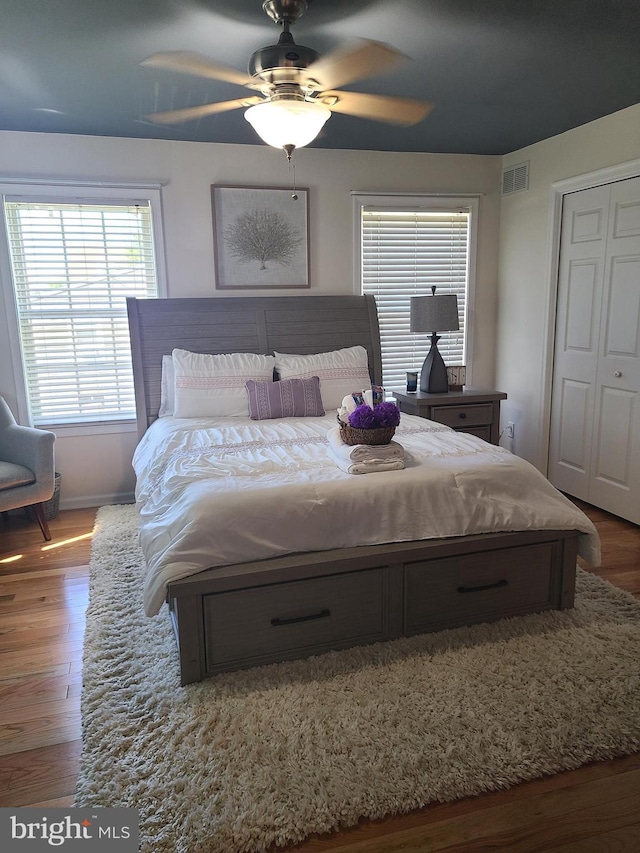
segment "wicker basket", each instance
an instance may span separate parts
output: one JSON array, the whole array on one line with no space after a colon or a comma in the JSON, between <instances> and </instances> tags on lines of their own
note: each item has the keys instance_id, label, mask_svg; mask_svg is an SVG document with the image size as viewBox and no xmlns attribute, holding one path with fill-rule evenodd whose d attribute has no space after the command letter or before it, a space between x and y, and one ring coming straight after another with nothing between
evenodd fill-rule
<instances>
[{"instance_id":1,"label":"wicker basket","mask_svg":"<svg viewBox=\"0 0 640 853\"><path fill-rule=\"evenodd\" d=\"M340 421L341 436L344 443L351 446L360 444L367 445L385 445L390 443L395 433L396 427L382 427L370 429L359 429Z\"/></svg>"},{"instance_id":2,"label":"wicker basket","mask_svg":"<svg viewBox=\"0 0 640 853\"><path fill-rule=\"evenodd\" d=\"M61 483L61 474L55 471L54 478L54 491L52 497L43 503L43 508L44 516L47 521L57 518L59 514L59 510ZM25 510L27 517L30 521L36 521L37 518L32 506L26 506Z\"/></svg>"},{"instance_id":3,"label":"wicker basket","mask_svg":"<svg viewBox=\"0 0 640 853\"><path fill-rule=\"evenodd\" d=\"M58 517L59 511L61 484L61 474L55 471L54 480L54 492L51 498L43 504L45 519L50 520Z\"/></svg>"}]
</instances>

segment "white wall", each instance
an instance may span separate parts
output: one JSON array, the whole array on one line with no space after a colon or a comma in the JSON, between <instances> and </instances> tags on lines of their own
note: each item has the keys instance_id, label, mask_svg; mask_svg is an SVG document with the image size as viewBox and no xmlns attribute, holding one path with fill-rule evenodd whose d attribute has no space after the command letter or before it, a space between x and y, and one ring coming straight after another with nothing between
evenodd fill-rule
<instances>
[{"instance_id":1,"label":"white wall","mask_svg":"<svg viewBox=\"0 0 640 853\"><path fill-rule=\"evenodd\" d=\"M162 183L168 293L170 297L227 295L215 292L210 194L211 183L251 185L290 186L291 180L284 154L267 147L10 132L0 132L0 179L32 179ZM296 183L310 189L310 231L311 289L300 294L353 293L352 211L351 190L481 194L478 242L476 307L474 325L473 384L487 387L493 384L501 158L483 156L323 150L308 148L296 153ZM57 468L62 474L61 506L66 507L100 504L130 498L135 484L130 462L136 439L133 431L71 438L60 436L56 442ZM7 306L0 305L0 392L15 410L16 393L5 316ZM274 291L272 295L285 295L292 291ZM247 295L265 295L262 290Z\"/></svg>"},{"instance_id":2,"label":"white wall","mask_svg":"<svg viewBox=\"0 0 640 853\"><path fill-rule=\"evenodd\" d=\"M549 319L554 310L550 277L552 244L549 232L551 208L551 186L555 182L640 158L640 104L504 156L504 169L526 161L530 163L529 190L502 197L499 249L498 325L495 386L509 395L502 407L502 424L512 420L515 424L514 451L545 472L548 424L547 380L545 375L548 337L552 332Z\"/></svg>"}]
</instances>

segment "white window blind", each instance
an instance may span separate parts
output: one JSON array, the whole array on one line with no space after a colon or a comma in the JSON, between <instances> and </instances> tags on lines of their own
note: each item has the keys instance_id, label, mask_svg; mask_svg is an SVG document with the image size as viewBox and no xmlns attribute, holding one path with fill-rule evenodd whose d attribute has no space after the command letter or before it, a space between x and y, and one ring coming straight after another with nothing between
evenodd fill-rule
<instances>
[{"instance_id":1,"label":"white window blind","mask_svg":"<svg viewBox=\"0 0 640 853\"><path fill-rule=\"evenodd\" d=\"M437 345L447 366L463 365L465 357L465 323L468 286L470 211L466 209L446 210L404 209L363 206L361 210L361 292L375 296L379 316L383 369L383 385L389 390L403 390L406 386L406 370L420 371L430 346L430 334L410 333L410 296L430 295L435 284L437 294L456 294L458 302L460 330L456 332L443 332Z\"/></svg>"},{"instance_id":2,"label":"white window blind","mask_svg":"<svg viewBox=\"0 0 640 853\"><path fill-rule=\"evenodd\" d=\"M42 425L82 423L131 418L136 416L126 306L126 296L153 297L158 293L151 209L148 199L134 202L54 203L18 200L5 197L4 206L25 376L33 423Z\"/></svg>"}]
</instances>

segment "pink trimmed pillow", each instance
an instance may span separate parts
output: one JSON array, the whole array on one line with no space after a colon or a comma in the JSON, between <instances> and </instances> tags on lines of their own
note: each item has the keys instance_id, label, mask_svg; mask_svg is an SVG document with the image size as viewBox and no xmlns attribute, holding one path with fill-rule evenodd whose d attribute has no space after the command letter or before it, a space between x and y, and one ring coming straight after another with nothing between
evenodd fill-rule
<instances>
[{"instance_id":1,"label":"pink trimmed pillow","mask_svg":"<svg viewBox=\"0 0 640 853\"><path fill-rule=\"evenodd\" d=\"M247 396L245 384L247 380L272 381L275 357L251 353L206 354L174 349L172 353L174 372L174 416L179 418L202 417L246 417L248 413Z\"/></svg>"},{"instance_id":2,"label":"pink trimmed pillow","mask_svg":"<svg viewBox=\"0 0 640 853\"><path fill-rule=\"evenodd\" d=\"M325 415L320 392L320 381L318 375L303 379L296 378L282 380L275 382L264 382L249 380L245 383L248 394L250 418L254 420L272 419L287 417L313 417Z\"/></svg>"},{"instance_id":3,"label":"pink trimmed pillow","mask_svg":"<svg viewBox=\"0 0 640 853\"><path fill-rule=\"evenodd\" d=\"M324 353L304 355L274 352L276 361L275 368L281 379L305 378L317 375L320 380L323 407L327 410L336 409L341 406L343 398L354 391L368 388L372 385L368 367L368 352L363 346L355 346Z\"/></svg>"}]
</instances>

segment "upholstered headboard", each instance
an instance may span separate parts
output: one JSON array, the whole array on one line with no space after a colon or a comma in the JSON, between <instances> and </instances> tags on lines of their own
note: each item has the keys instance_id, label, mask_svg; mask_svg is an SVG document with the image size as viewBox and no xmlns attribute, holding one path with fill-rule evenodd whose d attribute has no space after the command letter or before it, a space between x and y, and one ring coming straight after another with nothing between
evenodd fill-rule
<instances>
[{"instance_id":1,"label":"upholstered headboard","mask_svg":"<svg viewBox=\"0 0 640 853\"><path fill-rule=\"evenodd\" d=\"M299 354L318 353L358 345L368 350L370 374L374 383L382 384L382 368L378 319L374 298L369 296L286 296L282 297L260 297L145 299L127 298L127 304L132 353L138 429L140 437L157 417L160 401L162 356L177 348L203 353L217 354L239 352L271 354L275 351Z\"/></svg>"}]
</instances>

